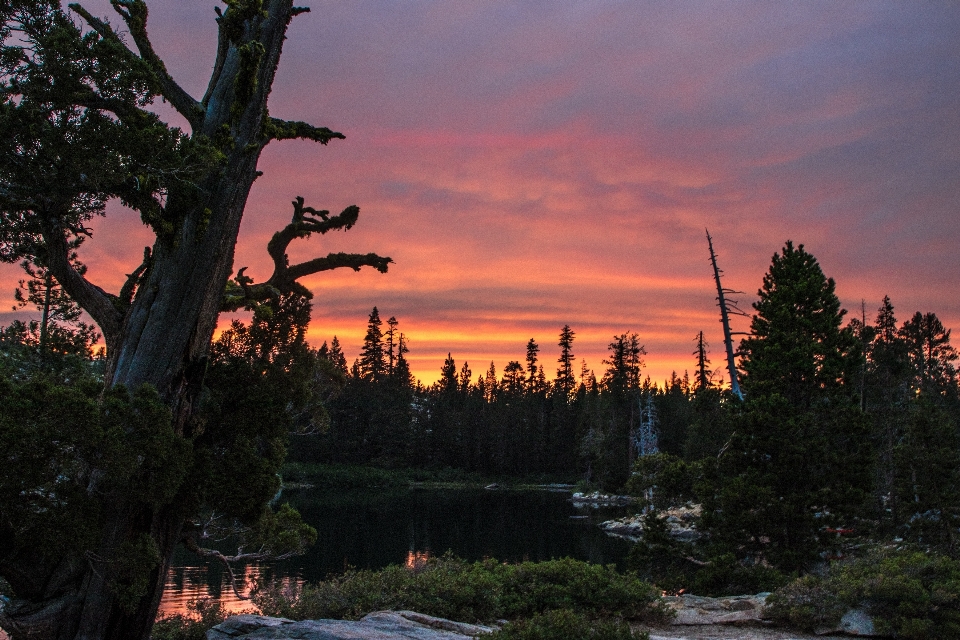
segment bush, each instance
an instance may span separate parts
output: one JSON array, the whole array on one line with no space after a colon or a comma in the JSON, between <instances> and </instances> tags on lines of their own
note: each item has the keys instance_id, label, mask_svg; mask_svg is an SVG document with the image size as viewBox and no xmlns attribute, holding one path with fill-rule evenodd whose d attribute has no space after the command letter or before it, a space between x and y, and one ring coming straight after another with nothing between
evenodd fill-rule
<instances>
[{"instance_id":1,"label":"bush","mask_svg":"<svg viewBox=\"0 0 960 640\"><path fill-rule=\"evenodd\" d=\"M561 609L538 614L527 620L519 620L508 624L488 637L493 640L649 640L649 634L645 632L632 631L627 623L621 620L607 620L592 622L584 616L568 609Z\"/></svg>"},{"instance_id":2,"label":"bush","mask_svg":"<svg viewBox=\"0 0 960 640\"><path fill-rule=\"evenodd\" d=\"M564 609L592 617L617 616L633 619L662 620L668 615L655 590L631 573L621 574L612 568L569 559L511 565L490 560L468 563L448 555L431 560L416 570L393 566L377 571L350 571L336 578L290 591L278 583L259 586L253 600L264 614L295 619L333 618L338 619L357 619L372 611L388 609L408 609L435 616L464 621L487 621L533 615L552 610Z\"/></svg>"},{"instance_id":3,"label":"bush","mask_svg":"<svg viewBox=\"0 0 960 640\"><path fill-rule=\"evenodd\" d=\"M206 640L206 631L224 621L229 615L219 602L208 599L200 599L195 601L189 601L187 607L195 613L195 615L176 614L169 616L162 616L156 621L151 634L151 640Z\"/></svg>"},{"instance_id":4,"label":"bush","mask_svg":"<svg viewBox=\"0 0 960 640\"><path fill-rule=\"evenodd\" d=\"M822 622L826 627L835 624L846 609L863 608L872 616L878 632L897 637L916 639L935 637L943 639L960 639L960 562L943 555L915 550L875 550L862 558L833 564L825 577L806 576L779 590L768 599L767 614L777 622L812 629Z\"/></svg>"}]
</instances>

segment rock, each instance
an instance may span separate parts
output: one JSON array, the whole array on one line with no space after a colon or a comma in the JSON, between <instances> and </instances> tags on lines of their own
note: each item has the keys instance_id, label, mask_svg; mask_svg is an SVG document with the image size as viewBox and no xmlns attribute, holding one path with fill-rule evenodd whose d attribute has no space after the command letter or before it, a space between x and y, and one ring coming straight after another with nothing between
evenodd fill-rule
<instances>
[{"instance_id":1,"label":"rock","mask_svg":"<svg viewBox=\"0 0 960 640\"><path fill-rule=\"evenodd\" d=\"M755 595L747 595L715 598L687 595L665 597L663 601L677 613L671 625L715 625L738 624L759 624L763 622L762 613L768 592Z\"/></svg>"},{"instance_id":2,"label":"rock","mask_svg":"<svg viewBox=\"0 0 960 640\"><path fill-rule=\"evenodd\" d=\"M701 506L689 502L686 506L674 507L661 512L664 522L671 537L679 541L690 542L700 538L700 534L696 527L697 518L701 515ZM643 514L637 514L603 522L600 526L608 535L625 539L634 542L638 542L642 539L643 531Z\"/></svg>"},{"instance_id":3,"label":"rock","mask_svg":"<svg viewBox=\"0 0 960 640\"><path fill-rule=\"evenodd\" d=\"M876 636L877 633L870 615L865 611L861 609L854 609L847 612L841 619L839 630L846 634L854 636Z\"/></svg>"},{"instance_id":4,"label":"rock","mask_svg":"<svg viewBox=\"0 0 960 640\"><path fill-rule=\"evenodd\" d=\"M311 620L296 622L287 619L253 615L232 616L207 632L206 640L416 640L465 640L493 632L494 628L451 621L409 611L383 611L371 613L358 621L328 620Z\"/></svg>"},{"instance_id":5,"label":"rock","mask_svg":"<svg viewBox=\"0 0 960 640\"><path fill-rule=\"evenodd\" d=\"M632 496L627 496L604 494L597 492L587 494L580 492L575 492L569 500L573 503L575 507L587 507L598 508L602 506L617 505L622 506L630 504L635 501Z\"/></svg>"}]
</instances>

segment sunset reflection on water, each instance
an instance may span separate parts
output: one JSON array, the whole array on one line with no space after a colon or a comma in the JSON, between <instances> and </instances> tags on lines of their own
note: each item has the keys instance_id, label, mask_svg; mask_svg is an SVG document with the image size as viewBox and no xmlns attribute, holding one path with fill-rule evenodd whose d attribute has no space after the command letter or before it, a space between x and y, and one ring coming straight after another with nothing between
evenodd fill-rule
<instances>
[{"instance_id":1,"label":"sunset reflection on water","mask_svg":"<svg viewBox=\"0 0 960 640\"><path fill-rule=\"evenodd\" d=\"M191 616L195 613L188 606L190 602L206 598L218 601L228 613L256 612L257 608L249 599L240 599L231 587L229 574L218 567L206 566L173 566L168 573L159 610L160 615L170 615L179 614ZM277 578L284 587L292 589L302 586L303 580L298 576L274 576L270 568L255 564L235 567L237 589L243 597L249 597L252 590L261 578Z\"/></svg>"},{"instance_id":2,"label":"sunset reflection on water","mask_svg":"<svg viewBox=\"0 0 960 640\"><path fill-rule=\"evenodd\" d=\"M414 569L418 569L424 566L433 556L429 548L423 551L409 550L405 562L405 567L412 570Z\"/></svg>"}]
</instances>

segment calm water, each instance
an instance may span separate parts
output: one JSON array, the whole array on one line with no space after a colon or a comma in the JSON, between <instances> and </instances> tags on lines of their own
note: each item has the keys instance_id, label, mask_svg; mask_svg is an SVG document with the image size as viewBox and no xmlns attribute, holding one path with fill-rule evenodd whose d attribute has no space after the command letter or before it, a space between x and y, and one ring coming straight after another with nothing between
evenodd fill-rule
<instances>
[{"instance_id":1,"label":"calm water","mask_svg":"<svg viewBox=\"0 0 960 640\"><path fill-rule=\"evenodd\" d=\"M392 564L411 564L448 551L469 561L492 557L503 561L544 560L567 556L596 563L623 565L630 546L626 542L606 535L596 526L601 521L627 514L630 508L608 507L598 509L576 508L568 501L568 492L419 489L327 495L320 489L303 489L284 493L283 500L289 501L318 532L318 541L306 556L266 565L249 565L238 570L247 590L257 578L280 579L291 583L312 582L343 571L346 567L377 569ZM206 566L185 552L177 556L169 577L160 610L170 613L182 610L188 600L204 596L219 599L233 611L251 607L250 603L238 600L229 587L226 572L217 565Z\"/></svg>"}]
</instances>

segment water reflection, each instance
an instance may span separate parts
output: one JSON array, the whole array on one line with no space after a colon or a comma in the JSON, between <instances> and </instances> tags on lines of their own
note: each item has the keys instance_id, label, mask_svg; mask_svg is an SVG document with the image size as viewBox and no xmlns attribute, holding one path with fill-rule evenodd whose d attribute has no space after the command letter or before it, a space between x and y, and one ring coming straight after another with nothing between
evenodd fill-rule
<instances>
[{"instance_id":1,"label":"water reflection","mask_svg":"<svg viewBox=\"0 0 960 640\"><path fill-rule=\"evenodd\" d=\"M329 494L317 488L292 491L284 496L318 532L317 544L304 556L275 563L237 567L238 588L245 595L258 580L281 580L292 586L318 581L349 568L378 569L394 563L417 568L430 558L450 550L455 555L469 561L491 558L509 562L570 557L600 564L616 564L622 569L630 546L627 542L607 536L597 526L601 521L628 514L629 507L577 508L568 501L569 494L540 491L505 491L420 489ZM227 572L219 565L204 566L194 557L185 552L175 557L161 604L162 613L184 613L189 600L204 597L217 599L232 612L253 608L249 601L238 599L231 589Z\"/></svg>"},{"instance_id":2,"label":"water reflection","mask_svg":"<svg viewBox=\"0 0 960 640\"><path fill-rule=\"evenodd\" d=\"M261 580L280 580L284 587L291 590L302 585L304 581L296 574L278 575L273 567L257 564L235 567L236 591L231 587L229 573L217 565L191 566L184 565L172 566L167 576L159 611L160 615L193 615L188 603L204 598L218 601L229 613L256 612L256 608L248 598L255 585ZM175 560L185 561L189 559L178 556Z\"/></svg>"}]
</instances>

